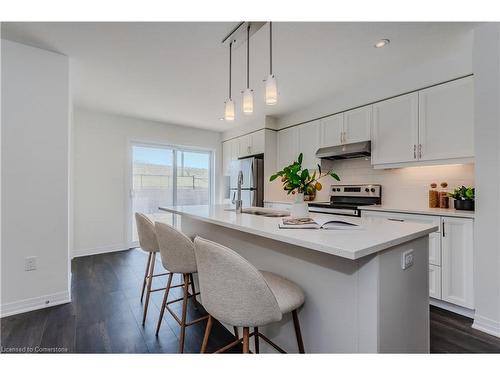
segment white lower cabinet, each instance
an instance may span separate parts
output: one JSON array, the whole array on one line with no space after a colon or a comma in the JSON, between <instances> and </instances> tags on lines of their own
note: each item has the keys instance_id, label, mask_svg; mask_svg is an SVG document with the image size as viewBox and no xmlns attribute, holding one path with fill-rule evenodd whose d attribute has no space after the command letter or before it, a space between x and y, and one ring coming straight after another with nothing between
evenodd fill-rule
<instances>
[{"instance_id":1,"label":"white lower cabinet","mask_svg":"<svg viewBox=\"0 0 500 375\"><path fill-rule=\"evenodd\" d=\"M436 299L441 299L442 294L441 291L441 267L433 265L429 265L429 296Z\"/></svg>"},{"instance_id":2,"label":"white lower cabinet","mask_svg":"<svg viewBox=\"0 0 500 375\"><path fill-rule=\"evenodd\" d=\"M441 234L439 233L431 233L429 236L429 264L436 266L441 266Z\"/></svg>"},{"instance_id":3,"label":"white lower cabinet","mask_svg":"<svg viewBox=\"0 0 500 375\"><path fill-rule=\"evenodd\" d=\"M433 224L439 226L439 231L429 234L429 293L430 297L441 300L470 309L474 309L473 282L473 219L441 216L411 214L374 211L362 211L362 217L372 217L385 218L392 221L408 221Z\"/></svg>"},{"instance_id":4,"label":"white lower cabinet","mask_svg":"<svg viewBox=\"0 0 500 375\"><path fill-rule=\"evenodd\" d=\"M474 308L473 291L473 220L447 217L442 217L443 226L442 241L442 300L468 308Z\"/></svg>"}]
</instances>

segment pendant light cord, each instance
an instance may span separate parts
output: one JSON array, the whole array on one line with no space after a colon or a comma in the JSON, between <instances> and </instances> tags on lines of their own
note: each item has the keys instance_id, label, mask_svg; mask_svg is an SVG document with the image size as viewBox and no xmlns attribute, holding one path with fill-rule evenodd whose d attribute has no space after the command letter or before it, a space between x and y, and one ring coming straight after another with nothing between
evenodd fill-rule
<instances>
[{"instance_id":1,"label":"pendant light cord","mask_svg":"<svg viewBox=\"0 0 500 375\"><path fill-rule=\"evenodd\" d=\"M272 75L272 23L270 20L269 24L269 28L270 44L269 42L270 48L270 75Z\"/></svg>"},{"instance_id":2,"label":"pendant light cord","mask_svg":"<svg viewBox=\"0 0 500 375\"><path fill-rule=\"evenodd\" d=\"M247 89L249 89L249 59L250 41L250 24L249 22L247 29Z\"/></svg>"},{"instance_id":3,"label":"pendant light cord","mask_svg":"<svg viewBox=\"0 0 500 375\"><path fill-rule=\"evenodd\" d=\"M229 45L229 99L231 99L231 79L232 61L232 40Z\"/></svg>"}]
</instances>

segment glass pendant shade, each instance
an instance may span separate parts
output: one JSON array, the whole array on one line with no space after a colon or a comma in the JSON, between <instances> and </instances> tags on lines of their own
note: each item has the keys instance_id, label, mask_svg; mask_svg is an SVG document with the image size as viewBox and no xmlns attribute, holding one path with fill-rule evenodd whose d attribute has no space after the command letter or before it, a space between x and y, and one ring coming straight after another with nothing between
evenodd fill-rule
<instances>
[{"instance_id":1,"label":"glass pendant shade","mask_svg":"<svg viewBox=\"0 0 500 375\"><path fill-rule=\"evenodd\" d=\"M243 91L243 102L242 100L243 106L243 110L244 114L249 114L253 113L253 90L252 90L248 88Z\"/></svg>"},{"instance_id":2,"label":"glass pendant shade","mask_svg":"<svg viewBox=\"0 0 500 375\"><path fill-rule=\"evenodd\" d=\"M270 74L267 79L266 81L265 90L265 99L266 105L273 105L277 104L278 94L277 87L277 83L276 79L273 74Z\"/></svg>"},{"instance_id":3,"label":"glass pendant shade","mask_svg":"<svg viewBox=\"0 0 500 375\"><path fill-rule=\"evenodd\" d=\"M225 105L224 118L226 121L233 121L235 118L235 112L234 103L231 98L229 98L225 101Z\"/></svg>"}]
</instances>

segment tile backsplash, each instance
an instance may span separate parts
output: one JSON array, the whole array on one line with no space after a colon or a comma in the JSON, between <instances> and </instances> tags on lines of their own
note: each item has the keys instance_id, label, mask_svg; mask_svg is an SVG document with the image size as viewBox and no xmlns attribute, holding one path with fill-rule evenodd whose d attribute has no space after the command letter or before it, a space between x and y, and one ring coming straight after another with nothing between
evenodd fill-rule
<instances>
[{"instance_id":1,"label":"tile backsplash","mask_svg":"<svg viewBox=\"0 0 500 375\"><path fill-rule=\"evenodd\" d=\"M329 186L333 184L382 184L382 200L384 205L403 207L428 207L428 191L432 182L438 183L438 189L441 182L447 182L449 192L458 186L474 186L474 164L463 164L431 166L412 167L382 170L372 168L370 160L361 159L337 161L322 160L322 170L334 169L341 179L339 183L330 178L324 178L322 182L324 189L317 193L316 201L325 201L329 199ZM294 200L282 192L279 185L275 184L273 191L273 197L266 197L266 200Z\"/></svg>"}]
</instances>

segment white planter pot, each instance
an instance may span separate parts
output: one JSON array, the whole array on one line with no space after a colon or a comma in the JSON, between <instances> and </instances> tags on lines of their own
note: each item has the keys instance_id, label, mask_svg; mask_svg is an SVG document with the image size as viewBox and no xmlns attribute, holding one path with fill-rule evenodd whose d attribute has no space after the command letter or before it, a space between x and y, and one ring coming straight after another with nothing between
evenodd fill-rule
<instances>
[{"instance_id":1,"label":"white planter pot","mask_svg":"<svg viewBox=\"0 0 500 375\"><path fill-rule=\"evenodd\" d=\"M291 216L294 218L305 218L309 217L309 214L308 203L304 201L304 193L301 193L297 194L296 199L292 206L291 211Z\"/></svg>"}]
</instances>

